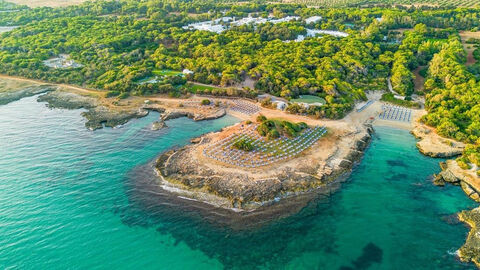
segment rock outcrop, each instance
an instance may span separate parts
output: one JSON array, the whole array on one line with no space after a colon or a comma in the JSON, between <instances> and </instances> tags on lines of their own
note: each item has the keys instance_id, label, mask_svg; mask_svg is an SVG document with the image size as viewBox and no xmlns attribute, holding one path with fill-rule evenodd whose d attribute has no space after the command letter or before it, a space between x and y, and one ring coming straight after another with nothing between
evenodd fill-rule
<instances>
[{"instance_id":1,"label":"rock outcrop","mask_svg":"<svg viewBox=\"0 0 480 270\"><path fill-rule=\"evenodd\" d=\"M85 125L88 129L93 130L99 129L104 126L109 127L115 127L124 124L134 118L140 118L145 116L148 114L148 110L141 108L126 108L118 107L114 108L105 106L100 103L98 99L73 93L65 91L58 90L56 91L52 91L39 97L38 101L43 102L47 102L47 106L51 108L76 109L88 109L81 114L87 119Z\"/></svg>"},{"instance_id":2,"label":"rock outcrop","mask_svg":"<svg viewBox=\"0 0 480 270\"><path fill-rule=\"evenodd\" d=\"M168 110L163 113L161 117L162 120L165 121L182 117L187 117L192 119L195 121L211 120L223 117L226 113L226 109L220 109L216 110L213 112L206 114L199 112L193 112L185 110L179 109L177 110Z\"/></svg>"},{"instance_id":3,"label":"rock outcrop","mask_svg":"<svg viewBox=\"0 0 480 270\"><path fill-rule=\"evenodd\" d=\"M53 91L57 88L55 86L47 85L36 85L32 86L24 87L20 89L16 89L13 91L6 91L0 92L0 105L4 105L14 101L19 100L25 97L28 97L48 92Z\"/></svg>"},{"instance_id":4,"label":"rock outcrop","mask_svg":"<svg viewBox=\"0 0 480 270\"><path fill-rule=\"evenodd\" d=\"M415 128L411 132L417 139L421 140L416 144L419 151L425 155L436 158L445 158L457 156L461 154L465 146L463 143L455 141L450 139L444 138L435 133L433 129L424 125L420 123L416 123Z\"/></svg>"},{"instance_id":5,"label":"rock outcrop","mask_svg":"<svg viewBox=\"0 0 480 270\"><path fill-rule=\"evenodd\" d=\"M442 170L439 174L435 176L435 183L441 185L447 182L456 185L460 185L466 194L472 199L480 203L480 177L477 176L475 170L467 170L460 168L455 160L448 160L440 164Z\"/></svg>"},{"instance_id":6,"label":"rock outcrop","mask_svg":"<svg viewBox=\"0 0 480 270\"><path fill-rule=\"evenodd\" d=\"M158 121L156 121L152 123L151 130L155 131L158 130L162 129L167 127L166 123L162 120Z\"/></svg>"},{"instance_id":7,"label":"rock outcrop","mask_svg":"<svg viewBox=\"0 0 480 270\"><path fill-rule=\"evenodd\" d=\"M203 159L200 153L214 134L206 134L203 139L194 141L198 144L190 145L164 153L157 159L156 170L163 183L174 187L178 190L188 191L188 194L181 194L197 199L207 198L207 196L201 196L200 193L214 195L218 198L217 203L208 198L208 203L227 208L253 209L265 203L271 202L282 198L310 191L327 185L343 174L347 173L361 157L371 138L372 127L366 127L360 132L339 139L345 144L349 144L348 148L335 150L333 154L324 160L313 158L314 154L303 154L291 162L255 169L226 168L219 164L206 164L211 162ZM308 150L315 154L315 149Z\"/></svg>"},{"instance_id":8,"label":"rock outcrop","mask_svg":"<svg viewBox=\"0 0 480 270\"><path fill-rule=\"evenodd\" d=\"M467 262L475 262L476 266L480 268L480 207L479 207L469 211L462 211L459 215L459 219L463 222L467 223L471 227L471 231L469 233L467 237L466 243L458 250L458 254L461 260Z\"/></svg>"}]
</instances>

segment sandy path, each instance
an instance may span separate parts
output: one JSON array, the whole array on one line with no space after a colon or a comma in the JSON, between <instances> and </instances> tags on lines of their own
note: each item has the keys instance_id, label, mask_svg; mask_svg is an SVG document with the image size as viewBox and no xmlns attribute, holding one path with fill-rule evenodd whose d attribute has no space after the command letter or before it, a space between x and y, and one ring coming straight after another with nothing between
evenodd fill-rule
<instances>
[{"instance_id":1,"label":"sandy path","mask_svg":"<svg viewBox=\"0 0 480 270\"><path fill-rule=\"evenodd\" d=\"M476 63L476 61L474 57L473 56L473 52L475 49L474 44L468 44L466 43L468 39L472 38L476 39L480 39L480 31L475 32L465 31L460 31L459 34L461 38L462 42L467 53L467 61L466 65L472 65Z\"/></svg>"},{"instance_id":2,"label":"sandy path","mask_svg":"<svg viewBox=\"0 0 480 270\"><path fill-rule=\"evenodd\" d=\"M414 87L415 91L419 91L423 90L425 81L425 79L424 77L420 75L420 70L421 70L426 66L420 66L416 68L413 73L414 73L415 77L414 82Z\"/></svg>"}]
</instances>

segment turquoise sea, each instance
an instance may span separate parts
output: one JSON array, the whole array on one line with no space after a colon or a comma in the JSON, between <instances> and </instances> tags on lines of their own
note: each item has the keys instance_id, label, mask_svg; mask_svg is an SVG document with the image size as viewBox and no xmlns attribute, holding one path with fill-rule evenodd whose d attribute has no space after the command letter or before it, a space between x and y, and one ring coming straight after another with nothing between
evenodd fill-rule
<instances>
[{"instance_id":1,"label":"turquoise sea","mask_svg":"<svg viewBox=\"0 0 480 270\"><path fill-rule=\"evenodd\" d=\"M86 131L80 110L48 109L33 96L0 107L0 269L403 269L474 269L473 264L461 264L453 254L464 242L468 228L455 219L455 213L475 206L458 187L449 186L440 188L433 185L429 176L439 170L438 160L421 156L414 146L415 140L407 131L388 128L376 128L376 134L363 159L340 189L329 196L318 196L299 212L278 220L262 217L265 225L233 229L216 221L216 216L222 215L224 220L230 219L227 213L199 204L195 206L200 211L192 211L187 202L165 196L136 179L157 154L172 147L186 144L191 138L236 122L235 118L229 117L207 122L194 122L185 118L168 121L169 128L159 131L151 131L148 126L159 117L157 113L130 122L120 128Z\"/></svg>"}]
</instances>

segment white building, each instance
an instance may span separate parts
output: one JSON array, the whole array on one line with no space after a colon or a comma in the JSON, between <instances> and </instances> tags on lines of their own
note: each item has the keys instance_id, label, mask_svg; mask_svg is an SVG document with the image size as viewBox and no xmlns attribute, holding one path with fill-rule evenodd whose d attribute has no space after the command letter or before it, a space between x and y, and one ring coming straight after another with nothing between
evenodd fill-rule
<instances>
[{"instance_id":1,"label":"white building","mask_svg":"<svg viewBox=\"0 0 480 270\"><path fill-rule=\"evenodd\" d=\"M194 72L188 69L184 69L182 72L184 73L182 74L193 74Z\"/></svg>"},{"instance_id":2,"label":"white building","mask_svg":"<svg viewBox=\"0 0 480 270\"><path fill-rule=\"evenodd\" d=\"M322 17L320 16L314 16L310 17L306 19L305 20L306 24L315 23L318 21L322 19Z\"/></svg>"},{"instance_id":3,"label":"white building","mask_svg":"<svg viewBox=\"0 0 480 270\"><path fill-rule=\"evenodd\" d=\"M286 109L287 105L287 103L282 101L274 101L273 104L275 104L275 105L278 110L282 110L282 111Z\"/></svg>"}]
</instances>

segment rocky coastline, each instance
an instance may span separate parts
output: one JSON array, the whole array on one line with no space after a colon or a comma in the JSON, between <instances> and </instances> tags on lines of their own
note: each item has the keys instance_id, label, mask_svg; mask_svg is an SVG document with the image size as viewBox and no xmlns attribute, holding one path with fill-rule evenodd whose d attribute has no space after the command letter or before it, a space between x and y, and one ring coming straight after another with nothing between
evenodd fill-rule
<instances>
[{"instance_id":1,"label":"rocky coastline","mask_svg":"<svg viewBox=\"0 0 480 270\"><path fill-rule=\"evenodd\" d=\"M19 89L15 89L15 91L8 91L0 92L0 105L4 105L9 103L23 98L32 96L49 92L53 91L57 88L56 87L51 85L33 85L29 86L23 87Z\"/></svg>"},{"instance_id":2,"label":"rocky coastline","mask_svg":"<svg viewBox=\"0 0 480 270\"><path fill-rule=\"evenodd\" d=\"M422 154L436 158L452 158L461 155L465 146L463 143L450 139L444 138L436 134L435 130L421 123L417 122L411 133L419 140L416 146ZM447 183L460 186L467 196L471 199L480 203L480 179L474 169L470 170L462 169L454 159L449 159L444 162L440 162L441 172L434 176L434 185L443 186ZM464 210L458 214L459 220L469 225L471 229L468 235L465 243L458 251L458 255L461 260L465 262L474 262L480 269L480 206L472 210Z\"/></svg>"},{"instance_id":3,"label":"rocky coastline","mask_svg":"<svg viewBox=\"0 0 480 270\"><path fill-rule=\"evenodd\" d=\"M458 254L461 260L465 262L472 261L480 269L480 207L479 207L469 211L466 210L461 212L458 216L459 220L469 225L471 229L467 237L465 244L458 250Z\"/></svg>"},{"instance_id":4,"label":"rocky coastline","mask_svg":"<svg viewBox=\"0 0 480 270\"><path fill-rule=\"evenodd\" d=\"M415 126L412 130L411 133L419 140L416 145L420 152L425 155L435 158L447 158L456 156L460 155L465 147L463 143L450 139L444 138L440 136L431 128L419 122L416 122Z\"/></svg>"},{"instance_id":5,"label":"rocky coastline","mask_svg":"<svg viewBox=\"0 0 480 270\"><path fill-rule=\"evenodd\" d=\"M88 129L93 130L99 129L104 127L115 127L124 124L134 118L140 118L145 116L148 114L148 110L141 108L110 108L99 102L97 98L90 97L77 94L66 91L56 90L40 96L37 100L40 102L47 102L47 106L51 108L74 109L85 109L88 111L82 112L82 116L87 119L85 125Z\"/></svg>"},{"instance_id":6,"label":"rocky coastline","mask_svg":"<svg viewBox=\"0 0 480 270\"><path fill-rule=\"evenodd\" d=\"M360 160L371 139L373 129L367 125L355 132L332 138L341 146L331 150L331 154L325 158L319 158L314 155L315 149L311 149L308 153L303 154L294 161L258 169L244 169L230 168L205 162L197 155L218 133L207 134L195 140L193 144L181 148L168 151L162 154L157 158L155 168L161 185L165 188L182 196L211 204L221 208L240 210L253 210L266 204L273 203L283 199L326 187L344 175L349 173L356 162Z\"/></svg>"}]
</instances>

